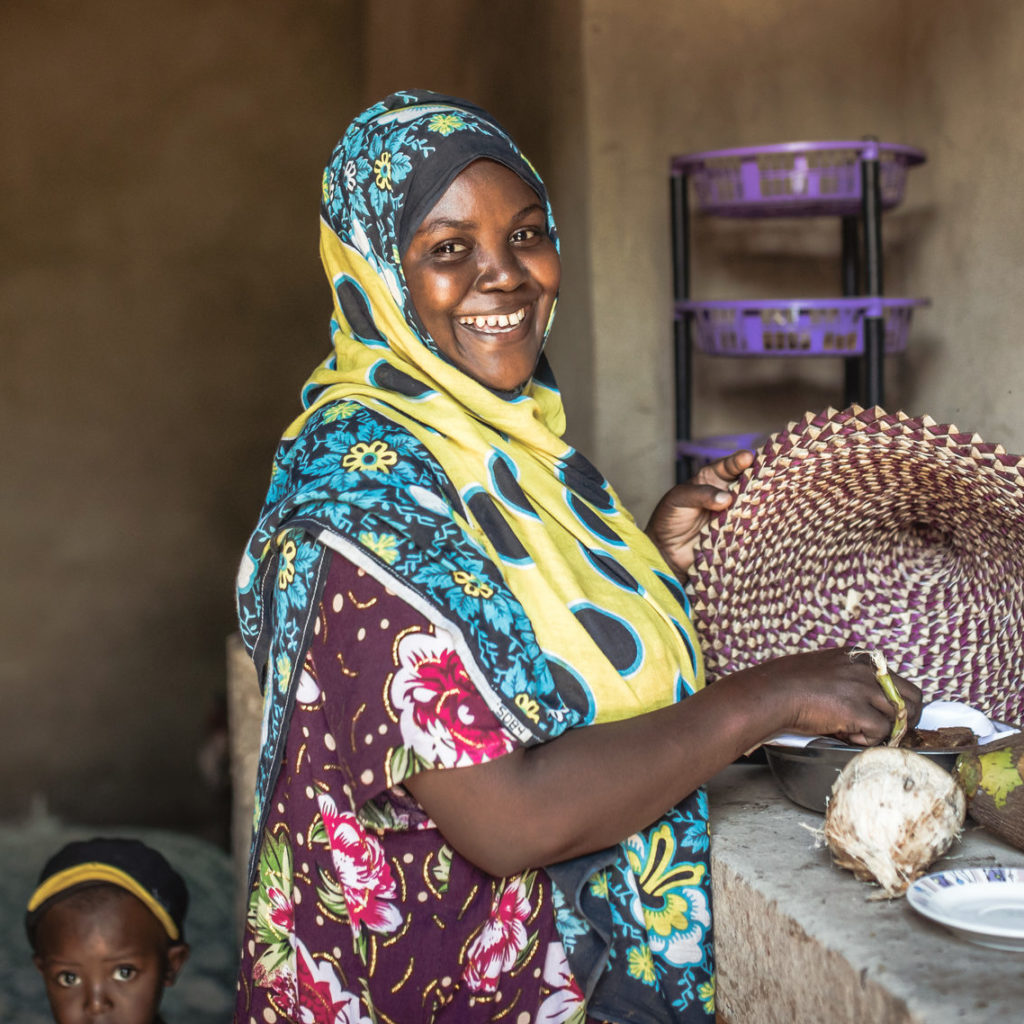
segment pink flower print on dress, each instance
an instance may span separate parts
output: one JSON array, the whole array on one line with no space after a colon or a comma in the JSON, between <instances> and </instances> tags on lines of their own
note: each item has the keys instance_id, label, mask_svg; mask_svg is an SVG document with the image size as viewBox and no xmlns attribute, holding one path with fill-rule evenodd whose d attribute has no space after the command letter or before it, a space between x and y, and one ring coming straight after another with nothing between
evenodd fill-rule
<instances>
[{"instance_id":1,"label":"pink flower print on dress","mask_svg":"<svg viewBox=\"0 0 1024 1024\"><path fill-rule=\"evenodd\" d=\"M544 981L555 990L542 1003L535 1018L536 1024L583 1024L586 1018L586 1012L584 995L572 974L562 942L551 942L548 946L543 974Z\"/></svg>"},{"instance_id":2,"label":"pink flower print on dress","mask_svg":"<svg viewBox=\"0 0 1024 1024\"><path fill-rule=\"evenodd\" d=\"M397 893L395 881L379 840L367 833L353 813L348 811L340 812L331 796L322 793L317 800L330 847L335 874L344 896L353 933L357 936L362 925L377 933L392 933L402 922L401 912L393 901Z\"/></svg>"},{"instance_id":3,"label":"pink flower print on dress","mask_svg":"<svg viewBox=\"0 0 1024 1024\"><path fill-rule=\"evenodd\" d=\"M281 931L289 934L293 931L294 923L294 907L290 896L277 888L272 886L267 889L267 901L270 907L268 916L271 923Z\"/></svg>"},{"instance_id":4,"label":"pink flower print on dress","mask_svg":"<svg viewBox=\"0 0 1024 1024\"><path fill-rule=\"evenodd\" d=\"M500 897L492 907L489 919L468 949L467 960L462 976L471 991L489 993L496 991L498 977L513 966L528 940L525 924L531 910L523 878L508 879Z\"/></svg>"},{"instance_id":5,"label":"pink flower print on dress","mask_svg":"<svg viewBox=\"0 0 1024 1024\"><path fill-rule=\"evenodd\" d=\"M423 633L409 633L398 644L399 667L391 682L391 702L399 715L403 742L429 763L443 767L457 767L478 764L510 752L516 744L500 727L492 713L469 679L461 659L450 641L442 636Z\"/></svg>"},{"instance_id":6,"label":"pink flower print on dress","mask_svg":"<svg viewBox=\"0 0 1024 1024\"><path fill-rule=\"evenodd\" d=\"M254 983L261 987L268 987L271 993L270 1000L272 1004L280 1013L288 1018L296 1018L298 1013L298 986L296 980L294 965L294 958L289 958L289 962L283 965L270 976L263 974L254 974Z\"/></svg>"},{"instance_id":7,"label":"pink flower print on dress","mask_svg":"<svg viewBox=\"0 0 1024 1024\"><path fill-rule=\"evenodd\" d=\"M296 1019L303 1024L372 1024L371 1018L362 1014L359 997L345 990L331 963L326 960L316 961L301 941L296 939L296 973L298 988L298 1014Z\"/></svg>"}]
</instances>

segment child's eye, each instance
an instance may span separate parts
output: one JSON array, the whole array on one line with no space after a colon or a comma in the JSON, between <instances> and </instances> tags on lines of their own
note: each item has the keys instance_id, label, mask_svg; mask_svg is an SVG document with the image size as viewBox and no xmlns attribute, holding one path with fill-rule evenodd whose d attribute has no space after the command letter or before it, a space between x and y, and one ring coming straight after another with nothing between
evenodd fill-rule
<instances>
[{"instance_id":1,"label":"child's eye","mask_svg":"<svg viewBox=\"0 0 1024 1024\"><path fill-rule=\"evenodd\" d=\"M70 971L61 971L56 976L57 984L62 987L69 988L77 984L79 979L77 973Z\"/></svg>"},{"instance_id":2,"label":"child's eye","mask_svg":"<svg viewBox=\"0 0 1024 1024\"><path fill-rule=\"evenodd\" d=\"M138 971L134 966L128 965L122 965L115 968L113 975L114 979L120 981L129 981L137 975Z\"/></svg>"}]
</instances>

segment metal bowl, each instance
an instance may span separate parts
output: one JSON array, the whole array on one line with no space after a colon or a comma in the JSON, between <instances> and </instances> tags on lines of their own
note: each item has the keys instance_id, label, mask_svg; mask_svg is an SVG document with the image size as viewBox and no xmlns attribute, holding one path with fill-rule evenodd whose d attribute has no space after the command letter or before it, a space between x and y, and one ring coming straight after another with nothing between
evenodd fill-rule
<instances>
[{"instance_id":1,"label":"metal bowl","mask_svg":"<svg viewBox=\"0 0 1024 1024\"><path fill-rule=\"evenodd\" d=\"M805 747L771 744L765 744L763 748L770 768L782 792L792 801L808 809L821 813L825 812L826 804L837 775L853 757L863 751L865 747L848 745L826 738L817 738ZM968 748L961 748L913 751L933 760L948 771L952 771L958 755Z\"/></svg>"}]
</instances>

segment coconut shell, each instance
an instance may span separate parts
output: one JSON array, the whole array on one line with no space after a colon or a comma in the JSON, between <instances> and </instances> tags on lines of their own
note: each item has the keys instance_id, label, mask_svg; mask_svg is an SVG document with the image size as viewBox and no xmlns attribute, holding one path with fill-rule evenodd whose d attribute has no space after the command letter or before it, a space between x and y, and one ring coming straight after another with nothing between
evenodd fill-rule
<instances>
[{"instance_id":1,"label":"coconut shell","mask_svg":"<svg viewBox=\"0 0 1024 1024\"><path fill-rule=\"evenodd\" d=\"M823 834L836 866L852 871L858 879L877 882L885 898L900 896L959 836L965 816L965 794L952 774L922 755L899 747L873 747L853 756L836 778L826 810Z\"/></svg>"},{"instance_id":2,"label":"coconut shell","mask_svg":"<svg viewBox=\"0 0 1024 1024\"><path fill-rule=\"evenodd\" d=\"M1024 851L1024 735L1016 734L998 739L958 756L956 764L956 772L967 798L967 812L977 823L1017 848Z\"/></svg>"}]
</instances>

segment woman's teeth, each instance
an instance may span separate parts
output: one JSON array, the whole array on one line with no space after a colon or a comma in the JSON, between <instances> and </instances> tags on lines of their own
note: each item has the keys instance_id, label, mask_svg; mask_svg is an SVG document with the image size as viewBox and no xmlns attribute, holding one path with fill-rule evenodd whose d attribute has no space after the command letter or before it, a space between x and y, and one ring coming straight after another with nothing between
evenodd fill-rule
<instances>
[{"instance_id":1,"label":"woman's teeth","mask_svg":"<svg viewBox=\"0 0 1024 1024\"><path fill-rule=\"evenodd\" d=\"M508 315L468 316L458 318L458 323L480 330L510 329L519 325L526 317L527 309L524 307Z\"/></svg>"}]
</instances>

